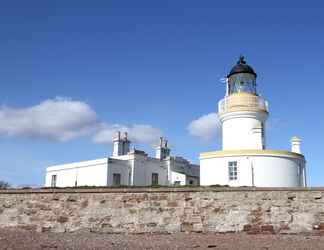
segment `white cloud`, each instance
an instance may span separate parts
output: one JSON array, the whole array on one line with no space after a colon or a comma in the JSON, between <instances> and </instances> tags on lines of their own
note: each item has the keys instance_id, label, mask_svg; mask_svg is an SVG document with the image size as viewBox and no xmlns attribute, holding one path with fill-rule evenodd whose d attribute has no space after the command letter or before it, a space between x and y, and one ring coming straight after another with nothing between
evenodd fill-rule
<instances>
[{"instance_id":1,"label":"white cloud","mask_svg":"<svg viewBox=\"0 0 324 250\"><path fill-rule=\"evenodd\" d=\"M127 132L131 141L135 143L141 143L153 146L157 143L159 139L162 135L162 131L149 125L143 124L136 124L129 126L122 125L118 124L111 125L105 124L101 124L99 129L93 138L93 142L101 144L108 144L112 143L112 139L115 134L119 131L123 132Z\"/></svg>"},{"instance_id":2,"label":"white cloud","mask_svg":"<svg viewBox=\"0 0 324 250\"><path fill-rule=\"evenodd\" d=\"M220 123L216 113L209 113L209 114L201 116L201 117L193 121L189 124L187 128L189 132L190 135L198 137L202 142L207 143L211 142L217 138L218 135L219 137L220 131Z\"/></svg>"},{"instance_id":3,"label":"white cloud","mask_svg":"<svg viewBox=\"0 0 324 250\"><path fill-rule=\"evenodd\" d=\"M96 114L89 105L83 102L75 101L65 98L55 98L46 100L35 106L24 108L12 108L4 106L0 107L0 135L11 136L18 136L22 137L47 139L57 141L67 141L89 133L89 132L97 122Z\"/></svg>"},{"instance_id":4,"label":"white cloud","mask_svg":"<svg viewBox=\"0 0 324 250\"><path fill-rule=\"evenodd\" d=\"M162 131L147 124L135 124L128 126L119 124L109 125L105 123L99 123L96 114L89 105L83 102L73 100L66 98L56 98L46 100L37 105L24 108L13 108L4 106L0 107L0 136L19 137L42 139L64 142L86 135L93 135L93 143L108 144L112 143L112 139L117 131L128 132L130 140L135 143L141 143L150 145L154 145L159 141L159 137L162 136Z\"/></svg>"}]
</instances>

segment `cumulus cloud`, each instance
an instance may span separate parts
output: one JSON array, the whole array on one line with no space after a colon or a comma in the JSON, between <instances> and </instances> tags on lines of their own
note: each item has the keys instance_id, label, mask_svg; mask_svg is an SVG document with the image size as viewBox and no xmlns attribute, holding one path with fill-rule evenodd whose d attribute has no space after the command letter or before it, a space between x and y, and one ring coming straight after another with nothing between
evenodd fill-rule
<instances>
[{"instance_id":1,"label":"cumulus cloud","mask_svg":"<svg viewBox=\"0 0 324 250\"><path fill-rule=\"evenodd\" d=\"M100 144L108 144L112 143L112 139L117 131L128 132L130 139L135 143L141 143L151 145L156 144L160 136L162 136L162 131L149 125L145 124L122 125L118 124L110 125L106 123L99 122L96 114L89 105L83 102L71 100L70 98L57 98L46 100L37 105L24 108L13 108L5 106L0 107L0 136L19 137L42 139L61 142L65 142L83 136L88 135L93 136L93 142Z\"/></svg>"},{"instance_id":2,"label":"cumulus cloud","mask_svg":"<svg viewBox=\"0 0 324 250\"><path fill-rule=\"evenodd\" d=\"M64 142L86 134L93 128L97 122L96 114L89 105L83 102L76 101L66 98L55 98L46 100L37 105L25 108L12 108L4 106L0 107L0 135L11 136L16 136L32 138L40 138Z\"/></svg>"},{"instance_id":3,"label":"cumulus cloud","mask_svg":"<svg viewBox=\"0 0 324 250\"><path fill-rule=\"evenodd\" d=\"M111 125L105 124L101 124L97 132L93 137L93 142L100 144L108 144L112 143L112 139L115 134L119 131L123 132L127 132L131 141L135 143L141 143L153 146L158 142L159 138L163 134L161 130L153 127L151 125L141 124L136 124L128 126L124 125L117 124Z\"/></svg>"},{"instance_id":4,"label":"cumulus cloud","mask_svg":"<svg viewBox=\"0 0 324 250\"><path fill-rule=\"evenodd\" d=\"M216 113L210 113L206 115L204 115L193 121L189 124L187 128L189 132L190 135L198 137L202 142L207 143L211 142L219 136L220 132L220 123Z\"/></svg>"}]
</instances>

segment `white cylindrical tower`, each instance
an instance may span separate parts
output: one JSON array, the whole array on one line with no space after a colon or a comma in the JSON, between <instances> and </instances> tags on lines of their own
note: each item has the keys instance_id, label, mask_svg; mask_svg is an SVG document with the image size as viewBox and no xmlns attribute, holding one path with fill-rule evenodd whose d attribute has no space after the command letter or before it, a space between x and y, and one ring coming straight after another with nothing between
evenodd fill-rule
<instances>
[{"instance_id":1,"label":"white cylindrical tower","mask_svg":"<svg viewBox=\"0 0 324 250\"><path fill-rule=\"evenodd\" d=\"M222 150L253 149L265 149L265 122L268 116L268 105L266 101L257 94L256 87L256 76L257 76L252 67L246 64L243 56L241 56L239 60L227 76L227 92L225 98L220 101L218 107L218 113L222 126Z\"/></svg>"}]
</instances>

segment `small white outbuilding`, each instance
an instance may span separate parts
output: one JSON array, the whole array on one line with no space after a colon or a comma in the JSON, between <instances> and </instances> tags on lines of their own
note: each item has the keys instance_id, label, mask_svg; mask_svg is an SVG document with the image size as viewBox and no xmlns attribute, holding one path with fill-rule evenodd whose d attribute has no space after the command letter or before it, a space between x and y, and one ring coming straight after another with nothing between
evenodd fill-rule
<instances>
[{"instance_id":1,"label":"small white outbuilding","mask_svg":"<svg viewBox=\"0 0 324 250\"><path fill-rule=\"evenodd\" d=\"M258 95L256 85L256 74L252 67L246 64L243 55L227 76L226 87L226 93L224 99L220 100L218 106L218 115L222 128L222 150L200 154L200 181L201 185L218 185L241 186L276 187L306 187L306 174L305 159L300 150L300 139L296 137L291 138L291 151L266 149L265 123L269 113L268 106L268 102Z\"/></svg>"},{"instance_id":2,"label":"small white outbuilding","mask_svg":"<svg viewBox=\"0 0 324 250\"><path fill-rule=\"evenodd\" d=\"M159 185L163 186L172 185L199 185L199 165L192 164L187 160L181 157L170 156L170 149L167 141L161 138L159 146L156 149L156 158L150 157L143 151L129 148L131 143L128 138L127 133L122 137L119 131L113 141L113 156L106 158L47 167L45 185L47 187L64 187L87 186L142 186Z\"/></svg>"}]
</instances>

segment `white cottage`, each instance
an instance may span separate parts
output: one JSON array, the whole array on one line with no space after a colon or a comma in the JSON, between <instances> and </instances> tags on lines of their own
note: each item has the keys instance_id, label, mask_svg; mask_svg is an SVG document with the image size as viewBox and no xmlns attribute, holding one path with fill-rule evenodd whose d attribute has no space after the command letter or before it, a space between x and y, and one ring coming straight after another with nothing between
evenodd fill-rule
<instances>
[{"instance_id":1,"label":"white cottage","mask_svg":"<svg viewBox=\"0 0 324 250\"><path fill-rule=\"evenodd\" d=\"M150 157L143 151L129 148L131 143L126 132L123 137L119 131L113 141L113 156L111 157L87 161L58 165L47 167L45 185L47 187L63 187L86 186L141 186L160 185L164 186L169 185L199 185L199 165L192 164L187 160L181 157L176 157L170 156L170 150L168 147L168 142L161 137L159 146L156 149L156 158Z\"/></svg>"},{"instance_id":2,"label":"white cottage","mask_svg":"<svg viewBox=\"0 0 324 250\"><path fill-rule=\"evenodd\" d=\"M291 151L279 150L271 150L266 148L265 123L269 114L268 103L258 95L256 85L256 74L252 67L246 64L244 57L240 57L240 59L227 76L225 97L218 103L218 114L222 127L222 150L218 151L208 152L200 154L200 171L201 185L213 185L248 186L271 187L302 187L306 186L306 174L305 159L300 150L300 139L296 137L291 138Z\"/></svg>"}]
</instances>

